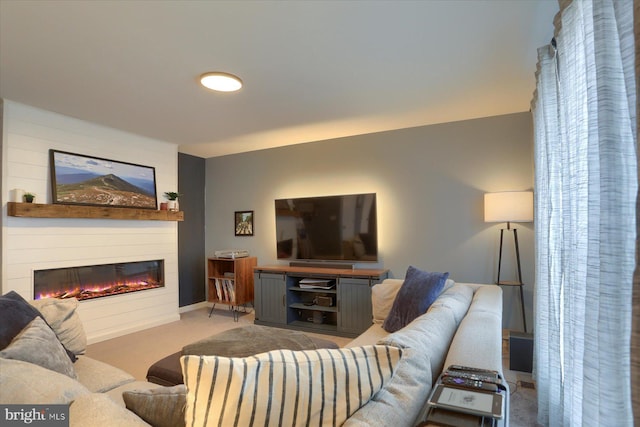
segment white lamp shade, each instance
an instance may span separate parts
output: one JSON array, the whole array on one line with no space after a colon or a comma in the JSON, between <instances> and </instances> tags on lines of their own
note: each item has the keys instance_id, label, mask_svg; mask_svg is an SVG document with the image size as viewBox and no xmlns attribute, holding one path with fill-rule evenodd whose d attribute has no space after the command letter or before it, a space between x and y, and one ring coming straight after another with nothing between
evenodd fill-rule
<instances>
[{"instance_id":1,"label":"white lamp shade","mask_svg":"<svg viewBox=\"0 0 640 427\"><path fill-rule=\"evenodd\" d=\"M529 191L511 191L507 192L486 193L484 196L484 216L485 222L533 222L533 192Z\"/></svg>"}]
</instances>

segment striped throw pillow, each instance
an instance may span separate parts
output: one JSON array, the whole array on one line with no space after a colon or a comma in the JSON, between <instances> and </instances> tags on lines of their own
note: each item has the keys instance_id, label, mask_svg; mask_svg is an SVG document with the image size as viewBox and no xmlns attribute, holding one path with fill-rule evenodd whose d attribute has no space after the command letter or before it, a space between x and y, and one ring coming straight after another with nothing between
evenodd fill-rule
<instances>
[{"instance_id":1,"label":"striped throw pillow","mask_svg":"<svg viewBox=\"0 0 640 427\"><path fill-rule=\"evenodd\" d=\"M333 426L340 425L370 399L392 376L402 353L401 349L391 346L364 346L344 349L324 349L300 351L276 350L244 358L188 355L181 358L182 369L187 390L187 404L185 412L186 426L293 426L304 425Z\"/></svg>"}]
</instances>

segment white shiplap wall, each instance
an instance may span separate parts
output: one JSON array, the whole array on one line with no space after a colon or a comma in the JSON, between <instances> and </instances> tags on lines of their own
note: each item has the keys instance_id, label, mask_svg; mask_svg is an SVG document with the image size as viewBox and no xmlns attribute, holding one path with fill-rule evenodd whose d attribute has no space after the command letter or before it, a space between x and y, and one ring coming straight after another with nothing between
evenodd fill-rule
<instances>
[{"instance_id":1,"label":"white shiplap wall","mask_svg":"<svg viewBox=\"0 0 640 427\"><path fill-rule=\"evenodd\" d=\"M130 134L6 100L4 105L2 200L3 214L2 241L3 247L2 294L14 289L26 299L33 299L33 270L95 264L161 259L165 261L165 287L81 302L79 312L90 342L95 342L165 323L178 320L178 279L177 222L88 219L40 219L7 217L7 201L12 201L14 188L36 193L36 203L51 203L49 150L54 149L155 167L158 202L165 191L177 191L177 145Z\"/></svg>"}]
</instances>

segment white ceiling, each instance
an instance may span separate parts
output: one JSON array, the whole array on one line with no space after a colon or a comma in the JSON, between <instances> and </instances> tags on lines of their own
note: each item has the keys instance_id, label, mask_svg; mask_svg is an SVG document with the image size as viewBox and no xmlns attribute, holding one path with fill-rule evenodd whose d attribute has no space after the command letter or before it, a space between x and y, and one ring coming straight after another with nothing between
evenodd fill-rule
<instances>
[{"instance_id":1,"label":"white ceiling","mask_svg":"<svg viewBox=\"0 0 640 427\"><path fill-rule=\"evenodd\" d=\"M208 157L366 133L527 111L534 87L536 49L551 40L557 0L376 1L38 1L0 0L0 97L178 145L181 152ZM240 76L246 85L237 93L216 93L199 87L198 76L206 71L226 71Z\"/></svg>"}]
</instances>

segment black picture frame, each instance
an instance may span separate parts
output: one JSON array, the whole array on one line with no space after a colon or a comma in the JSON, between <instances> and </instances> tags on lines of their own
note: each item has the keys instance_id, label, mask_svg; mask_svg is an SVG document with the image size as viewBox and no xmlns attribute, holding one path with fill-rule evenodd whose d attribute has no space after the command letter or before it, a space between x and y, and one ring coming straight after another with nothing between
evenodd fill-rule
<instances>
[{"instance_id":1,"label":"black picture frame","mask_svg":"<svg viewBox=\"0 0 640 427\"><path fill-rule=\"evenodd\" d=\"M234 216L234 228L235 236L254 236L254 211L235 211Z\"/></svg>"},{"instance_id":2,"label":"black picture frame","mask_svg":"<svg viewBox=\"0 0 640 427\"><path fill-rule=\"evenodd\" d=\"M157 210L157 198L155 172L155 168L148 166L51 149L49 150L52 194L53 204L114 207L145 209Z\"/></svg>"}]
</instances>

